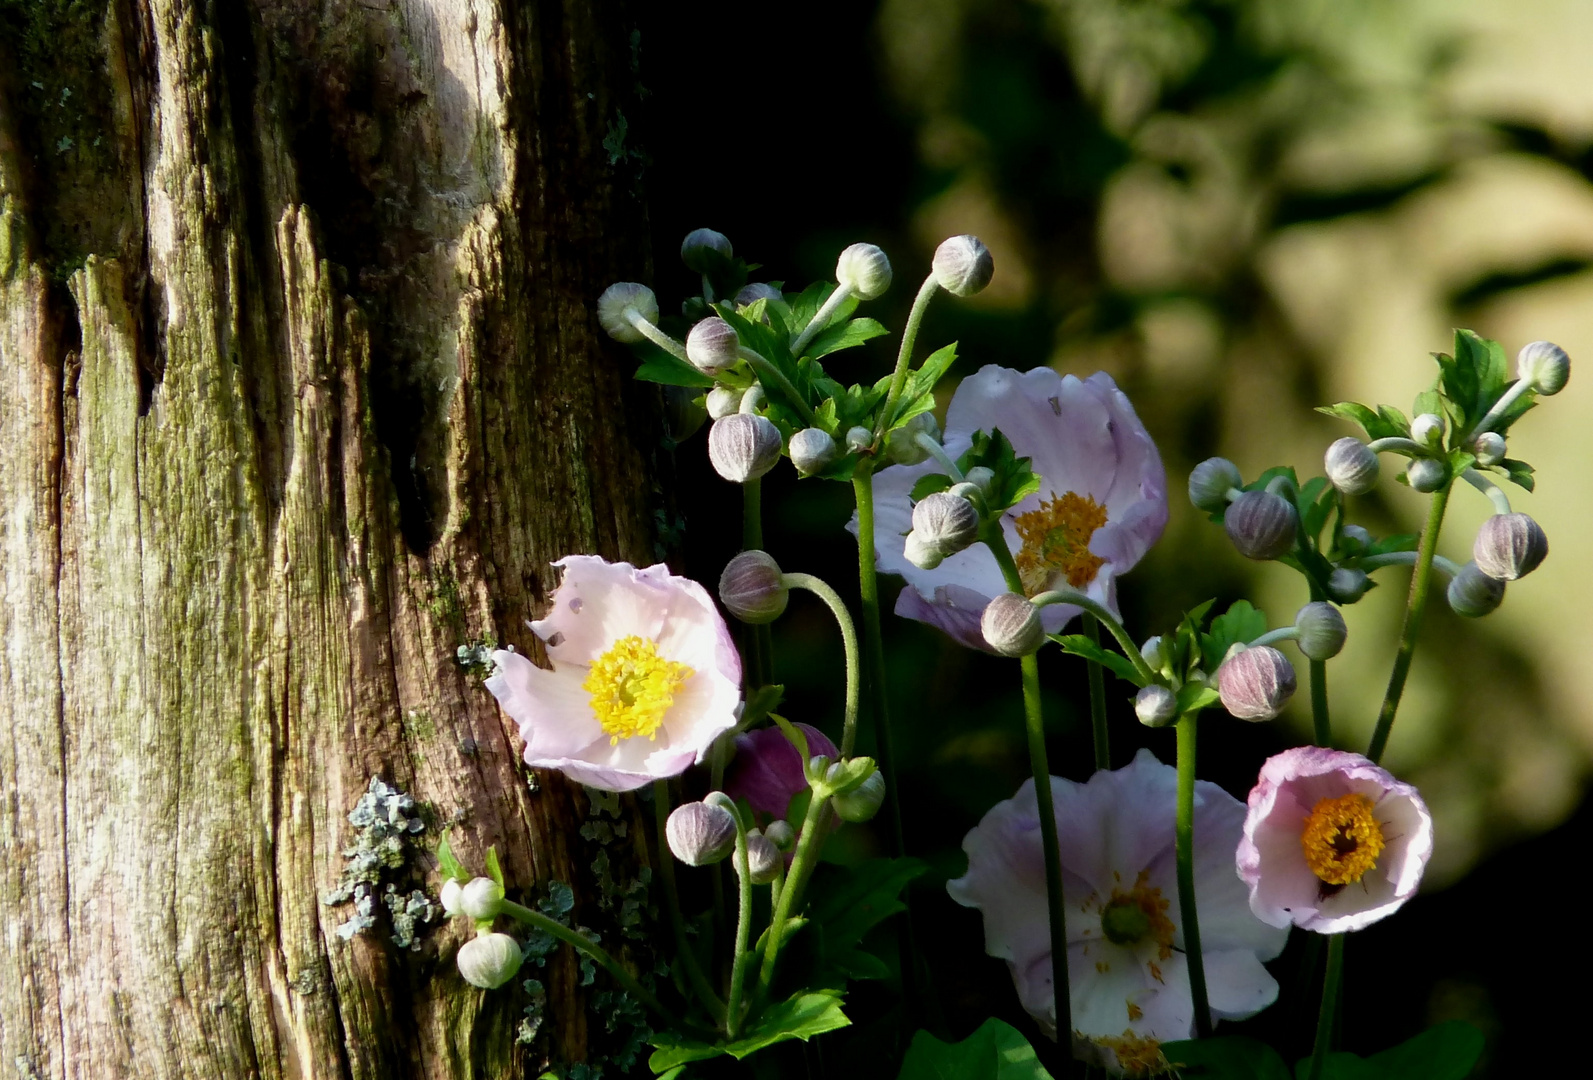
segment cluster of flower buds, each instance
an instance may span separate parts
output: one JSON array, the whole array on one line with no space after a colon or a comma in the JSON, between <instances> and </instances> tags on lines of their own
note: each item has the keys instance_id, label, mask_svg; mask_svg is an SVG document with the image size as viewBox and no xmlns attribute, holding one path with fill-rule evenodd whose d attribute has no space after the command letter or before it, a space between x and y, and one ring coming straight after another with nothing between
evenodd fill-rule
<instances>
[{"instance_id":1,"label":"cluster of flower buds","mask_svg":"<svg viewBox=\"0 0 1593 1080\"><path fill-rule=\"evenodd\" d=\"M505 891L495 880L478 876L465 884L451 877L442 887L441 900L445 913L452 917L465 917L475 921L477 935L461 946L455 961L462 977L473 986L484 989L494 989L507 983L519 970L523 957L519 942L509 935L491 931L492 922L502 911Z\"/></svg>"},{"instance_id":2,"label":"cluster of flower buds","mask_svg":"<svg viewBox=\"0 0 1593 1080\"><path fill-rule=\"evenodd\" d=\"M1189 497L1194 506L1209 513L1222 513L1225 530L1236 550L1247 558L1260 561L1273 560L1288 554L1295 547L1298 529L1298 514L1291 500L1271 489L1244 491L1242 476L1234 462L1215 456L1198 464L1189 476Z\"/></svg>"},{"instance_id":3,"label":"cluster of flower buds","mask_svg":"<svg viewBox=\"0 0 1593 1080\"><path fill-rule=\"evenodd\" d=\"M909 561L926 570L935 568L946 558L967 548L977 540L982 516L969 496L977 497L977 489L970 484L961 484L950 490L929 494L915 505L912 512L912 528L905 539L905 556Z\"/></svg>"}]
</instances>

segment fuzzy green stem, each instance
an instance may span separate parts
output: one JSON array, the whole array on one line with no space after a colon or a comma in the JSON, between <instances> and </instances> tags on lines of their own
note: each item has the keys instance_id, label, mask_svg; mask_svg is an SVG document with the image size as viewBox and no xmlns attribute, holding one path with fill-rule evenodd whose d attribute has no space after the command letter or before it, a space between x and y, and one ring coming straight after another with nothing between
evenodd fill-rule
<instances>
[{"instance_id":1,"label":"fuzzy green stem","mask_svg":"<svg viewBox=\"0 0 1593 1080\"><path fill-rule=\"evenodd\" d=\"M1496 514L1510 514L1512 510L1507 496L1497 485L1474 469L1468 469L1462 472L1461 477L1468 483L1489 498L1494 507Z\"/></svg>"},{"instance_id":2,"label":"fuzzy green stem","mask_svg":"<svg viewBox=\"0 0 1593 1080\"><path fill-rule=\"evenodd\" d=\"M738 819L735 851L734 856L739 885L739 907L730 985L726 1007L725 1022L726 1032L731 1039L735 1039L739 1032L749 947L752 910L752 887L746 830Z\"/></svg>"},{"instance_id":3,"label":"fuzzy green stem","mask_svg":"<svg viewBox=\"0 0 1593 1080\"><path fill-rule=\"evenodd\" d=\"M692 989L717 1023L724 1023L726 1015L724 1006L708 981L690 947L680 903L672 854L668 846L667 831L670 797L667 781L657 779L654 783L654 799L659 857L659 875L662 881L678 953Z\"/></svg>"},{"instance_id":4,"label":"fuzzy green stem","mask_svg":"<svg viewBox=\"0 0 1593 1080\"><path fill-rule=\"evenodd\" d=\"M1368 444L1368 448L1375 452L1388 452L1397 453L1411 457L1423 457L1430 456L1429 448L1410 439L1402 437L1387 437L1375 440Z\"/></svg>"},{"instance_id":5,"label":"fuzzy green stem","mask_svg":"<svg viewBox=\"0 0 1593 1080\"><path fill-rule=\"evenodd\" d=\"M820 578L802 573L784 573L782 579L787 588L801 588L813 593L827 605L837 621L843 641L846 666L846 692L842 739L839 749L842 758L851 757L855 741L861 679L861 670L857 635L852 618L840 596Z\"/></svg>"},{"instance_id":6,"label":"fuzzy green stem","mask_svg":"<svg viewBox=\"0 0 1593 1080\"><path fill-rule=\"evenodd\" d=\"M850 286L838 284L807 324L791 341L789 346L792 357L800 358L803 350L819 332L825 329L837 309L853 295Z\"/></svg>"},{"instance_id":7,"label":"fuzzy green stem","mask_svg":"<svg viewBox=\"0 0 1593 1080\"><path fill-rule=\"evenodd\" d=\"M916 295L903 331L897 362L892 377L885 405L881 411L875 434L877 439L883 435L893 421L898 402L904 389L912 353L921 325L930 302L939 288L936 277L932 274L927 277Z\"/></svg>"},{"instance_id":8,"label":"fuzzy green stem","mask_svg":"<svg viewBox=\"0 0 1593 1080\"><path fill-rule=\"evenodd\" d=\"M1087 661L1094 755L1094 767L1098 771L1111 769L1111 764L1104 681L1104 674L1100 665L1092 661ZM1095 645L1100 646L1100 629L1098 620L1091 612L1085 612L1081 618L1085 634Z\"/></svg>"},{"instance_id":9,"label":"fuzzy green stem","mask_svg":"<svg viewBox=\"0 0 1593 1080\"><path fill-rule=\"evenodd\" d=\"M925 432L920 432L915 435L914 442L932 457L945 469L947 474L956 483L966 482L966 477L955 462L946 451L941 443Z\"/></svg>"},{"instance_id":10,"label":"fuzzy green stem","mask_svg":"<svg viewBox=\"0 0 1593 1080\"><path fill-rule=\"evenodd\" d=\"M1313 728L1313 735L1316 745L1326 748L1332 746L1332 739L1327 690L1326 661L1313 659L1309 661L1309 673Z\"/></svg>"},{"instance_id":11,"label":"fuzzy green stem","mask_svg":"<svg viewBox=\"0 0 1593 1080\"><path fill-rule=\"evenodd\" d=\"M627 309L625 314L632 326L656 345L680 360L690 364L690 359L684 345L663 331L644 317L632 309Z\"/></svg>"},{"instance_id":12,"label":"fuzzy green stem","mask_svg":"<svg viewBox=\"0 0 1593 1080\"><path fill-rule=\"evenodd\" d=\"M814 414L812 409L790 381L773 363L752 349L743 346L738 349L738 354L752 366L761 379L771 384L781 392L792 406L803 418L805 422L811 425L814 420Z\"/></svg>"},{"instance_id":13,"label":"fuzzy green stem","mask_svg":"<svg viewBox=\"0 0 1593 1080\"><path fill-rule=\"evenodd\" d=\"M1433 493L1426 525L1421 538L1397 652L1375 730L1367 754L1370 761L1378 762L1384 753L1410 668L1427 598L1438 536L1453 483L1447 483Z\"/></svg>"},{"instance_id":14,"label":"fuzzy green stem","mask_svg":"<svg viewBox=\"0 0 1593 1080\"><path fill-rule=\"evenodd\" d=\"M1321 1080L1326 1055L1330 1048L1339 1000L1345 942L1343 934L1328 935L1328 954L1317 1026L1307 1080Z\"/></svg>"},{"instance_id":15,"label":"fuzzy green stem","mask_svg":"<svg viewBox=\"0 0 1593 1080\"><path fill-rule=\"evenodd\" d=\"M756 998L760 1002L766 1000L773 981L777 961L792 909L798 900L816 861L817 848L829 799L815 794L808 806L785 885L773 910L759 976Z\"/></svg>"},{"instance_id":16,"label":"fuzzy green stem","mask_svg":"<svg viewBox=\"0 0 1593 1080\"><path fill-rule=\"evenodd\" d=\"M1198 1038L1208 1038L1213 1031L1203 963L1194 880L1193 853L1194 802L1196 771L1196 726L1198 713L1187 713L1177 723L1176 870L1185 951Z\"/></svg>"},{"instance_id":17,"label":"fuzzy green stem","mask_svg":"<svg viewBox=\"0 0 1593 1080\"><path fill-rule=\"evenodd\" d=\"M1034 782L1044 859L1053 975L1054 1007L1058 1031L1072 1029L1070 995L1067 961L1067 940L1061 859L1044 731L1037 656L1030 654L1022 657L1020 662L1025 711L1025 724L1032 774Z\"/></svg>"},{"instance_id":18,"label":"fuzzy green stem","mask_svg":"<svg viewBox=\"0 0 1593 1080\"><path fill-rule=\"evenodd\" d=\"M889 820L893 856L899 858L905 854L904 836L899 802L889 713L876 566L872 472L870 462L860 461L853 479L853 484L858 520L859 585L863 612L863 649L867 666L871 713L874 720L878 763L886 784L886 803Z\"/></svg>"},{"instance_id":19,"label":"fuzzy green stem","mask_svg":"<svg viewBox=\"0 0 1593 1080\"><path fill-rule=\"evenodd\" d=\"M1110 631L1124 654L1147 683L1157 681L1157 676L1144 659L1139 648L1111 611L1082 592L1068 588L1061 588L1036 595L1031 600L1038 608L1060 603L1076 606L1094 617ZM991 525L980 535L1001 565L1009 587L1012 591L1022 594L1021 584L1011 553L1006 547L998 525Z\"/></svg>"}]
</instances>

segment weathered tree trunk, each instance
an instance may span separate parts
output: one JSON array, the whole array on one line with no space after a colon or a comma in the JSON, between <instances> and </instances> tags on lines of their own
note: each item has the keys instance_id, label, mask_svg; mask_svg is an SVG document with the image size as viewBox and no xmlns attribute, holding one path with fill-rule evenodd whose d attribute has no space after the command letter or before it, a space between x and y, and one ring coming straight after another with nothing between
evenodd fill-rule
<instances>
[{"instance_id":1,"label":"weathered tree trunk","mask_svg":"<svg viewBox=\"0 0 1593 1080\"><path fill-rule=\"evenodd\" d=\"M543 1035L529 1048L515 1043L527 996L514 985L487 996L462 983L451 961L463 931L433 922L411 951L377 895L374 926L342 940L355 905L320 900L340 882L358 834L347 818L375 776L414 796L426 827L377 885L438 890L429 849L449 824L459 855L479 871L487 844L496 843L513 889L532 897L554 880L575 885L577 922L613 928L614 890L636 873L635 829L582 825L597 808L555 775L530 785L502 716L455 650L491 638L533 648L524 624L553 586L547 560L574 551L652 561L658 434L649 395L632 389L589 311L607 282L646 275L643 215L624 117L638 97L634 20L622 3L536 0L0 0L0 895L0 1073L26 1079L514 1077L546 1057L579 1062L604 1041L566 949L536 975L549 986ZM593 841L619 833L612 856Z\"/></svg>"}]
</instances>

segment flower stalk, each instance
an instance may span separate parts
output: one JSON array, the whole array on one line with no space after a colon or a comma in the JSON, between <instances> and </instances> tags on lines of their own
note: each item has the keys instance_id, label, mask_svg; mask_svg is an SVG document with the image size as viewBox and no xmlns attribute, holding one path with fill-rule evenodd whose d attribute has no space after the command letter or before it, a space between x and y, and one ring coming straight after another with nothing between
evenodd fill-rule
<instances>
[{"instance_id":1,"label":"flower stalk","mask_svg":"<svg viewBox=\"0 0 1593 1080\"><path fill-rule=\"evenodd\" d=\"M864 625L863 646L867 663L871 714L874 720L878 763L887 787L886 802L889 818L893 857L899 858L906 854L897 786L888 703L875 554L873 480L871 463L866 459L859 462L852 481L859 524L858 535L859 583Z\"/></svg>"},{"instance_id":2,"label":"flower stalk","mask_svg":"<svg viewBox=\"0 0 1593 1080\"><path fill-rule=\"evenodd\" d=\"M1198 711L1181 716L1176 725L1177 753L1177 789L1175 847L1178 890L1186 960L1188 968L1197 1037L1203 1039L1212 1036L1212 1023L1204 969L1195 892L1193 836L1196 765L1196 727Z\"/></svg>"},{"instance_id":3,"label":"flower stalk","mask_svg":"<svg viewBox=\"0 0 1593 1080\"><path fill-rule=\"evenodd\" d=\"M1344 955L1345 934L1328 935L1328 954L1321 1001L1307 1080L1321 1080L1326 1056L1330 1048L1337 1013Z\"/></svg>"},{"instance_id":4,"label":"flower stalk","mask_svg":"<svg viewBox=\"0 0 1593 1080\"><path fill-rule=\"evenodd\" d=\"M839 749L842 758L851 758L855 743L861 679L861 669L858 642L854 622L841 597L823 580L805 573L784 573L782 578L787 587L805 589L820 598L829 608L837 621L843 641L846 667L846 690L842 739Z\"/></svg>"},{"instance_id":5,"label":"flower stalk","mask_svg":"<svg viewBox=\"0 0 1593 1080\"><path fill-rule=\"evenodd\" d=\"M736 815L737 826L736 845L734 856L739 886L739 904L731 978L725 1014L725 1029L730 1038L736 1038L740 1028L742 1005L749 951L752 910L752 884L746 827L738 811Z\"/></svg>"},{"instance_id":6,"label":"flower stalk","mask_svg":"<svg viewBox=\"0 0 1593 1080\"><path fill-rule=\"evenodd\" d=\"M1105 696L1104 674L1100 663L1086 660L1092 723L1092 738L1094 753L1094 766L1096 770L1108 770L1111 766L1111 760ZM1082 618L1085 635L1096 645L1101 645L1099 620L1087 610Z\"/></svg>"},{"instance_id":7,"label":"flower stalk","mask_svg":"<svg viewBox=\"0 0 1593 1080\"><path fill-rule=\"evenodd\" d=\"M929 305L939 287L936 277L932 272L925 280L916 295L903 331L897 362L894 369L886 400L875 431L876 441L883 436L893 419L896 408L904 388L916 339Z\"/></svg>"},{"instance_id":8,"label":"flower stalk","mask_svg":"<svg viewBox=\"0 0 1593 1080\"><path fill-rule=\"evenodd\" d=\"M784 885L774 906L761 965L755 999L759 1003L766 1001L773 981L778 958L792 910L799 898L816 861L819 834L823 831L829 801L828 794L815 791L804 818L794 855Z\"/></svg>"},{"instance_id":9,"label":"flower stalk","mask_svg":"<svg viewBox=\"0 0 1593 1080\"><path fill-rule=\"evenodd\" d=\"M718 1025L726 1021L725 1005L714 991L690 947L679 897L674 864L667 840L667 823L670 801L668 782L661 779L654 782L654 802L659 858L659 874L662 881L678 954L685 969L687 979L697 997ZM712 871L717 879L719 870L715 867ZM593 956L608 967L608 962ZM744 840L738 838L738 844L744 845ZM513 906L505 903L505 911Z\"/></svg>"}]
</instances>

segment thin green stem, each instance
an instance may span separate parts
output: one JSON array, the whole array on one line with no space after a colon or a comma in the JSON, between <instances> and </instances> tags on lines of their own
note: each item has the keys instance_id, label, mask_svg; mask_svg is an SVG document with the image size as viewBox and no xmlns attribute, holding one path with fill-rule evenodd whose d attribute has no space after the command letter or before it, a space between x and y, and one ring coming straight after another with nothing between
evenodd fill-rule
<instances>
[{"instance_id":1,"label":"thin green stem","mask_svg":"<svg viewBox=\"0 0 1593 1080\"><path fill-rule=\"evenodd\" d=\"M966 477L941 443L926 432L918 432L914 438L914 442L940 464L953 481L961 483L966 481Z\"/></svg>"},{"instance_id":2,"label":"thin green stem","mask_svg":"<svg viewBox=\"0 0 1593 1080\"><path fill-rule=\"evenodd\" d=\"M1194 880L1193 853L1194 801L1196 772L1196 732L1197 712L1181 716L1177 724L1176 870L1185 952L1195 1016L1197 1038L1208 1038L1212 1032L1212 1023L1204 971Z\"/></svg>"},{"instance_id":3,"label":"thin green stem","mask_svg":"<svg viewBox=\"0 0 1593 1080\"><path fill-rule=\"evenodd\" d=\"M1066 587L1041 593L1031 599L1038 608L1060 603L1075 606L1092 615L1112 633L1125 657L1134 665L1136 670L1147 683L1157 681L1157 676L1144 659L1139 648L1113 613L1103 605L1081 592ZM1010 552L1006 548L1003 537L997 528L994 539L981 535L1002 567L1010 588L1015 592L1022 593L1021 584ZM1019 587L1013 588L1013 582L1018 582Z\"/></svg>"},{"instance_id":4,"label":"thin green stem","mask_svg":"<svg viewBox=\"0 0 1593 1080\"><path fill-rule=\"evenodd\" d=\"M678 953L692 988L717 1024L725 1021L725 1008L708 981L691 949L680 904L673 860L667 841L667 822L670 800L667 781L657 779L654 783L654 799L659 857L659 875L662 881Z\"/></svg>"},{"instance_id":5,"label":"thin green stem","mask_svg":"<svg viewBox=\"0 0 1593 1080\"><path fill-rule=\"evenodd\" d=\"M1332 746L1332 734L1329 710L1325 661L1312 659L1309 663L1309 674L1314 740L1317 746L1326 748Z\"/></svg>"},{"instance_id":6,"label":"thin green stem","mask_svg":"<svg viewBox=\"0 0 1593 1080\"><path fill-rule=\"evenodd\" d=\"M801 829L785 885L773 910L759 976L756 999L764 1002L772 985L778 957L792 909L798 900L816 861L816 851L829 799L815 795L810 802Z\"/></svg>"},{"instance_id":7,"label":"thin green stem","mask_svg":"<svg viewBox=\"0 0 1593 1080\"><path fill-rule=\"evenodd\" d=\"M808 324L792 339L789 346L791 354L794 358L800 358L803 350L819 332L826 328L836 310L852 296L851 287L839 284L827 297Z\"/></svg>"},{"instance_id":8,"label":"thin green stem","mask_svg":"<svg viewBox=\"0 0 1593 1080\"><path fill-rule=\"evenodd\" d=\"M1307 1080L1321 1080L1326 1055L1331 1047L1338 1006L1343 963L1345 937L1342 933L1328 936L1328 955L1321 1002L1316 1032Z\"/></svg>"},{"instance_id":9,"label":"thin green stem","mask_svg":"<svg viewBox=\"0 0 1593 1080\"><path fill-rule=\"evenodd\" d=\"M1495 509L1495 514L1510 514L1512 510L1507 496L1497 485L1474 469L1468 469L1462 472L1461 477L1468 483L1489 498Z\"/></svg>"},{"instance_id":10,"label":"thin green stem","mask_svg":"<svg viewBox=\"0 0 1593 1080\"><path fill-rule=\"evenodd\" d=\"M850 614L840 596L822 579L803 573L785 573L781 577L788 588L801 588L813 593L827 605L837 621L843 641L846 667L846 691L842 741L839 748L842 759L851 756L855 742L861 679L861 669L857 634Z\"/></svg>"},{"instance_id":11,"label":"thin green stem","mask_svg":"<svg viewBox=\"0 0 1593 1080\"><path fill-rule=\"evenodd\" d=\"M1104 680L1104 674L1100 665L1092 661L1086 661L1087 665L1091 711L1095 769L1099 771L1111 769ZM1100 644L1099 620L1091 613L1084 612L1082 619L1085 634L1096 646Z\"/></svg>"},{"instance_id":12,"label":"thin green stem","mask_svg":"<svg viewBox=\"0 0 1593 1080\"><path fill-rule=\"evenodd\" d=\"M927 277L916 295L903 331L897 362L892 377L885 405L881 411L875 434L877 439L882 436L894 419L895 411L905 385L913 349L924 317L930 302L939 288L936 277L932 274Z\"/></svg>"},{"instance_id":13,"label":"thin green stem","mask_svg":"<svg viewBox=\"0 0 1593 1080\"><path fill-rule=\"evenodd\" d=\"M743 346L738 349L738 354L749 363L763 380L771 384L781 392L792 406L803 418L805 422L811 425L814 420L813 410L791 382L773 363L752 349Z\"/></svg>"},{"instance_id":14,"label":"thin green stem","mask_svg":"<svg viewBox=\"0 0 1593 1080\"><path fill-rule=\"evenodd\" d=\"M1427 598L1438 537L1453 482L1446 484L1433 493L1426 525L1421 538L1398 647L1388 686L1367 755L1374 762L1378 762L1384 752L1409 672Z\"/></svg>"},{"instance_id":15,"label":"thin green stem","mask_svg":"<svg viewBox=\"0 0 1593 1080\"><path fill-rule=\"evenodd\" d=\"M906 853L899 800L889 713L876 566L872 472L867 460L860 462L853 479L858 522L859 585L863 612L863 649L867 667L871 714L874 720L878 763L886 784L886 803L889 820L893 856L899 858Z\"/></svg>"},{"instance_id":16,"label":"thin green stem","mask_svg":"<svg viewBox=\"0 0 1593 1080\"><path fill-rule=\"evenodd\" d=\"M1052 788L1044 732L1037 658L1034 653L1021 657L1020 664L1025 710L1025 724L1042 841L1047 892L1056 1028L1060 1031L1072 1031L1063 880Z\"/></svg>"},{"instance_id":17,"label":"thin green stem","mask_svg":"<svg viewBox=\"0 0 1593 1080\"><path fill-rule=\"evenodd\" d=\"M636 330L655 344L678 359L690 364L690 359L684 345L663 331L644 317L632 310L627 312L631 324Z\"/></svg>"},{"instance_id":18,"label":"thin green stem","mask_svg":"<svg viewBox=\"0 0 1593 1080\"><path fill-rule=\"evenodd\" d=\"M726 1031L731 1039L736 1038L739 1032L742 1010L742 1002L749 948L752 911L752 888L746 831L738 820L736 843L734 856L739 885L739 907L730 985L725 1016Z\"/></svg>"}]
</instances>

